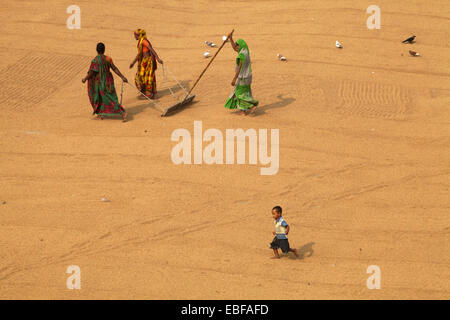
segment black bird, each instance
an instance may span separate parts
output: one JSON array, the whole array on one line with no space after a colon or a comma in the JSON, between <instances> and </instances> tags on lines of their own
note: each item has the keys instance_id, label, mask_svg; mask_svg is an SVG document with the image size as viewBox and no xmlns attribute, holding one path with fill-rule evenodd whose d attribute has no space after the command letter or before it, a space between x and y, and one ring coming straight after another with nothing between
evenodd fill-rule
<instances>
[{"instance_id":1,"label":"black bird","mask_svg":"<svg viewBox=\"0 0 450 320\"><path fill-rule=\"evenodd\" d=\"M403 41L401 42L403 43L407 43L405 42L412 43L413 43L416 37L414 34L413 36L412 36L409 38Z\"/></svg>"}]
</instances>

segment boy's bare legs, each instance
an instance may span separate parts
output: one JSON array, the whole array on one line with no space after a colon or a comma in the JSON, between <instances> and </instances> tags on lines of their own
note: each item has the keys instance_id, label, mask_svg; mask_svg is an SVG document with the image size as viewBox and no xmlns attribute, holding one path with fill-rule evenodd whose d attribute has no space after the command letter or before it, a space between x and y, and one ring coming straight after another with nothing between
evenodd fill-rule
<instances>
[{"instance_id":1,"label":"boy's bare legs","mask_svg":"<svg viewBox=\"0 0 450 320\"><path fill-rule=\"evenodd\" d=\"M270 258L272 259L279 259L280 258L278 253L278 249L273 249L274 255L275 256Z\"/></svg>"}]
</instances>

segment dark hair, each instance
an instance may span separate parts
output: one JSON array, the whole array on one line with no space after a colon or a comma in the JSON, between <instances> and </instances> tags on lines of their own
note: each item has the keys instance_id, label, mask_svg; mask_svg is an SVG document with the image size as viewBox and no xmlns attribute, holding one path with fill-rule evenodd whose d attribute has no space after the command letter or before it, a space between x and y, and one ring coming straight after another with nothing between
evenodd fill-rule
<instances>
[{"instance_id":1,"label":"dark hair","mask_svg":"<svg viewBox=\"0 0 450 320\"><path fill-rule=\"evenodd\" d=\"M100 42L99 44L98 42L96 49L99 54L104 54L105 50L105 46L104 44Z\"/></svg>"},{"instance_id":2,"label":"dark hair","mask_svg":"<svg viewBox=\"0 0 450 320\"><path fill-rule=\"evenodd\" d=\"M282 208L280 206L276 206L271 210L275 210L278 214L279 212L281 216L282 214Z\"/></svg>"}]
</instances>

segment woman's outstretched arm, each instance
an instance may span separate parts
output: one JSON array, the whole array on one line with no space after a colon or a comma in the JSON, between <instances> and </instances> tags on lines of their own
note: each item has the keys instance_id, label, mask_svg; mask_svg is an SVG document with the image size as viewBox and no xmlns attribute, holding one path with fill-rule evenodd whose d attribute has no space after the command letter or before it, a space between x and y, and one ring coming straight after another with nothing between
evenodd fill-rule
<instances>
[{"instance_id":1,"label":"woman's outstretched arm","mask_svg":"<svg viewBox=\"0 0 450 320\"><path fill-rule=\"evenodd\" d=\"M152 47L151 44L149 48L149 49L151 53L155 56L156 60L161 64L163 64L163 62L159 57L156 52Z\"/></svg>"},{"instance_id":2,"label":"woman's outstretched arm","mask_svg":"<svg viewBox=\"0 0 450 320\"><path fill-rule=\"evenodd\" d=\"M132 62L129 67L131 69L134 65L140 58L140 53L138 53L134 60Z\"/></svg>"},{"instance_id":3,"label":"woman's outstretched arm","mask_svg":"<svg viewBox=\"0 0 450 320\"><path fill-rule=\"evenodd\" d=\"M126 77L122 75L122 74L118 68L113 64L115 63L111 63L111 68L123 81L124 82L128 82Z\"/></svg>"},{"instance_id":4,"label":"woman's outstretched arm","mask_svg":"<svg viewBox=\"0 0 450 320\"><path fill-rule=\"evenodd\" d=\"M232 36L232 32L229 36L229 39L232 47L236 52L238 47L238 46L234 41Z\"/></svg>"}]
</instances>

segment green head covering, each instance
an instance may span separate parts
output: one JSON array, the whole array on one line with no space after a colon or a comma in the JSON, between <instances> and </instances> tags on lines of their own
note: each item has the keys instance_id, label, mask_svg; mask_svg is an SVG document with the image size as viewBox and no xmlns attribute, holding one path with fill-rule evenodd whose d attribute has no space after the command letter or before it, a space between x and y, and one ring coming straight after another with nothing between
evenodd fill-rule
<instances>
[{"instance_id":1,"label":"green head covering","mask_svg":"<svg viewBox=\"0 0 450 320\"><path fill-rule=\"evenodd\" d=\"M239 45L239 51L240 51L244 48L248 50L246 51L249 51L248 47L246 43L243 39L239 39L235 42Z\"/></svg>"},{"instance_id":2,"label":"green head covering","mask_svg":"<svg viewBox=\"0 0 450 320\"><path fill-rule=\"evenodd\" d=\"M246 43L243 39L238 39L236 42L237 45L239 45L239 51L238 56L236 60L236 62L238 65L241 60L244 65L245 59L245 55L242 53L240 52L244 49L246 49L248 53L248 56L250 56L249 48L248 47Z\"/></svg>"}]
</instances>

